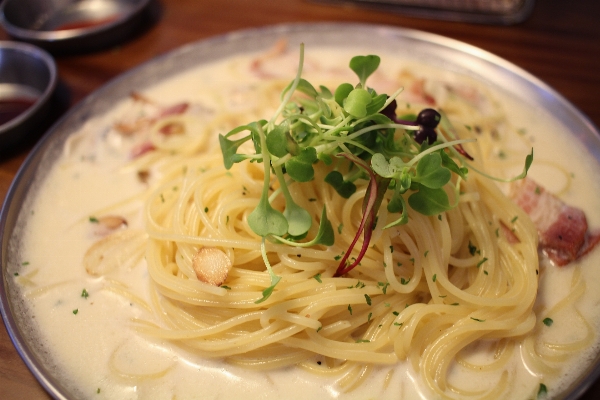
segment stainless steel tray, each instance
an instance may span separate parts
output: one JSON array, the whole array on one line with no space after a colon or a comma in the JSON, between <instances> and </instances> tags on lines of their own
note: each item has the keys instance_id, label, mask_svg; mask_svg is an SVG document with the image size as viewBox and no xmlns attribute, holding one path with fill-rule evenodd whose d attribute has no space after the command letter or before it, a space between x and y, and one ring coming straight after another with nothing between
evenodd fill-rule
<instances>
[{"instance_id":1,"label":"stainless steel tray","mask_svg":"<svg viewBox=\"0 0 600 400\"><path fill-rule=\"evenodd\" d=\"M142 90L154 84L198 65L245 52L269 48L277 39L285 36L293 47L303 41L308 48L326 45L350 48L369 48L373 53L394 51L399 57L405 57L466 74L514 97L549 112L570 128L569 135L581 142L596 159L600 161L600 134L597 128L577 109L563 97L543 82L513 64L476 47L447 38L419 31L375 25L325 23L274 26L236 32L187 45L148 62L118 77L87 97L55 124L33 150L19 171L10 189L0 213L0 265L2 272L2 284L0 288L0 309L11 339L30 370L51 395L57 398L77 398L77 393L58 379L52 359L45 356L35 337L28 328L26 308L16 300L17 289L7 273L7 267L17 265L22 227L21 221L29 208L25 206L36 194L38 183L45 179L45 175L60 154L66 139L80 128L88 118L108 111L120 100L128 97L132 90ZM600 354L593 365L565 395L569 399L577 399L600 375Z\"/></svg>"}]
</instances>

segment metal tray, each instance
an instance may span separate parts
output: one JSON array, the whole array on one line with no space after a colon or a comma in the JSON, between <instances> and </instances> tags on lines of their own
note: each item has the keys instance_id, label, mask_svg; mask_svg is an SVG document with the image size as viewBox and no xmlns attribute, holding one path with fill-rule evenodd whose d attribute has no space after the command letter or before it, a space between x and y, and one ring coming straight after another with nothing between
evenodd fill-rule
<instances>
[{"instance_id":1,"label":"metal tray","mask_svg":"<svg viewBox=\"0 0 600 400\"><path fill-rule=\"evenodd\" d=\"M2 284L0 288L0 309L12 341L27 365L46 390L55 398L77 398L75 392L58 379L51 359L46 358L38 346L36 338L27 328L27 310L15 300L17 289L7 275L8 266L18 264L19 240L23 228L19 221L28 208L24 207L36 194L38 183L44 180L47 172L60 154L67 138L81 127L87 119L111 110L114 104L128 96L133 89L142 91L155 83L205 63L250 51L268 49L279 37L286 37L292 47L303 41L308 48L323 45L369 48L373 52L394 52L399 56L468 74L474 78L552 114L572 130L567 133L583 144L596 160L600 160L600 134L597 128L578 110L563 97L543 82L513 64L483 50L455 40L419 31L376 25L323 23L313 24L281 25L235 32L187 45L148 62L118 77L90 95L73 108L51 128L30 154L16 176L0 213L0 266L2 270ZM586 372L563 397L570 399L579 398L600 375L600 353Z\"/></svg>"}]
</instances>

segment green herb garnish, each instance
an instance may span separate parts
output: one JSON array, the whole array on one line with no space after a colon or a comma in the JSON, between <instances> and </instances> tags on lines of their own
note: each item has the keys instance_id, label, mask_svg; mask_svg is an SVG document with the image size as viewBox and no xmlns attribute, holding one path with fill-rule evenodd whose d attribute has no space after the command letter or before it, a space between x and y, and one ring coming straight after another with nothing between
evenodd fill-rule
<instances>
[{"instance_id":1,"label":"green herb garnish","mask_svg":"<svg viewBox=\"0 0 600 400\"><path fill-rule=\"evenodd\" d=\"M261 252L271 279L271 286L264 290L262 302L269 297L280 278L273 273L266 256L265 239L292 246L307 247L318 245L332 246L336 238L324 206L319 220L313 220L312 214L295 202L288 187L315 179L314 167L321 162L331 169L324 179L342 198L347 198L356 192L357 182L366 180L367 190L362 205L363 215L353 241L339 259L339 264L334 276L342 276L358 266L370 245L372 233L377 224L378 212L385 194L391 191L387 209L393 219L383 227L387 228L408 223L408 207L426 216L436 216L456 206L450 203L447 191L459 193L461 180L467 179L469 169L479 172L467 163L473 158L462 148L462 144L476 140L439 137L436 130L439 123L446 132L455 132L445 114L432 109L423 109L415 119L399 119L396 115L396 98L403 88L390 95L378 93L367 85L367 79L378 69L381 59L375 55L357 56L350 59L349 66L358 78L358 83L343 82L334 90L321 86L317 89L302 77L305 47L301 44L298 70L295 78L282 92L280 105L269 121L261 120L242 125L219 137L224 164L228 170L236 163L247 161L263 163L264 169L263 189L257 206L248 216L249 227L262 239ZM274 196L282 196L285 201L283 212L272 208L269 190L272 173L280 185ZM240 146L249 141L253 143L254 153L239 153ZM526 157L523 173L513 180L525 176L533 159L533 152ZM305 237L315 222L319 224L318 232L313 239ZM352 253L362 234L364 240L356 258ZM296 92L303 93L301 98L292 98ZM338 235L343 230L339 224Z\"/></svg>"}]
</instances>

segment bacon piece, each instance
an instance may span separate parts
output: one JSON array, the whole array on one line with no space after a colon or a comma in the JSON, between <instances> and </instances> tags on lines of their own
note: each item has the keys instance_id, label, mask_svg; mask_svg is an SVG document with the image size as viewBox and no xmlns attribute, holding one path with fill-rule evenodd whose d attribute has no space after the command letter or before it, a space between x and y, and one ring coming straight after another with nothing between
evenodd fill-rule
<instances>
[{"instance_id":1,"label":"bacon piece","mask_svg":"<svg viewBox=\"0 0 600 400\"><path fill-rule=\"evenodd\" d=\"M173 105L162 108L157 119L169 116L175 115L179 115L185 113L189 107L189 103L187 102L183 102L181 103L177 103Z\"/></svg>"},{"instance_id":2,"label":"bacon piece","mask_svg":"<svg viewBox=\"0 0 600 400\"><path fill-rule=\"evenodd\" d=\"M130 154L130 158L133 159L137 158L151 151L157 150L156 149L156 147L149 141L144 141L131 149Z\"/></svg>"},{"instance_id":3,"label":"bacon piece","mask_svg":"<svg viewBox=\"0 0 600 400\"><path fill-rule=\"evenodd\" d=\"M540 249L555 265L564 266L586 254L600 242L600 233L589 233L587 220L583 211L577 208L568 205L531 179L525 178L513 185L510 196L531 218L538 231Z\"/></svg>"}]
</instances>

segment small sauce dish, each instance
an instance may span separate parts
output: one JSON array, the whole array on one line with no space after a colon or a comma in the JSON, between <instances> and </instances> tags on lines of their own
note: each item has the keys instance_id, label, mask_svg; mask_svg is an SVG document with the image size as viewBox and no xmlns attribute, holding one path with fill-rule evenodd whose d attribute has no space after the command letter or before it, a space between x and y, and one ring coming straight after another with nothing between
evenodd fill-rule
<instances>
[{"instance_id":1,"label":"small sauce dish","mask_svg":"<svg viewBox=\"0 0 600 400\"><path fill-rule=\"evenodd\" d=\"M0 41L0 152L4 153L6 149L30 136L45 119L50 107L50 100L55 91L57 84L57 69L54 59L45 51L35 46L24 43L5 41Z\"/></svg>"},{"instance_id":2,"label":"small sauce dish","mask_svg":"<svg viewBox=\"0 0 600 400\"><path fill-rule=\"evenodd\" d=\"M147 10L152 0L4 0L0 7L0 24L9 35L15 39L34 44L51 52L78 52L91 51L119 43L137 31L142 25L145 19L144 11Z\"/></svg>"}]
</instances>

